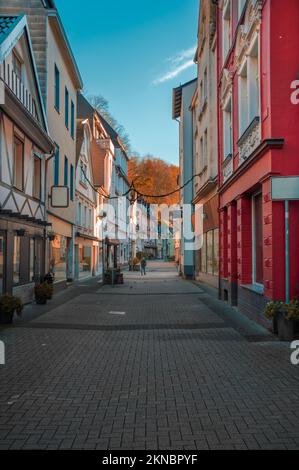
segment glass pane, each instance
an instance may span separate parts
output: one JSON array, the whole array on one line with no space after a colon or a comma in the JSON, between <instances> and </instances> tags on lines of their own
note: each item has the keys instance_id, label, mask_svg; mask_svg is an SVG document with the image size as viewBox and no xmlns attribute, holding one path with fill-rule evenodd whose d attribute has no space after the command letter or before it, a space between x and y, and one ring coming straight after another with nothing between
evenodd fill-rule
<instances>
[{"instance_id":1,"label":"glass pane","mask_svg":"<svg viewBox=\"0 0 299 470\"><path fill-rule=\"evenodd\" d=\"M29 258L30 266L30 281L32 281L34 280L35 272L35 240L31 238L30 241L30 260Z\"/></svg>"},{"instance_id":2,"label":"glass pane","mask_svg":"<svg viewBox=\"0 0 299 470\"><path fill-rule=\"evenodd\" d=\"M14 186L20 190L22 191L23 189L23 143L16 138L14 140Z\"/></svg>"},{"instance_id":3,"label":"glass pane","mask_svg":"<svg viewBox=\"0 0 299 470\"><path fill-rule=\"evenodd\" d=\"M213 274L213 231L209 231L208 233L207 231L207 273L209 274Z\"/></svg>"},{"instance_id":4,"label":"glass pane","mask_svg":"<svg viewBox=\"0 0 299 470\"><path fill-rule=\"evenodd\" d=\"M213 267L213 273L214 275L218 275L219 273L219 229L215 229L214 232L214 248Z\"/></svg>"},{"instance_id":5,"label":"glass pane","mask_svg":"<svg viewBox=\"0 0 299 470\"><path fill-rule=\"evenodd\" d=\"M14 236L14 241L13 260L13 284L17 286L20 282L20 237L16 236Z\"/></svg>"},{"instance_id":6,"label":"glass pane","mask_svg":"<svg viewBox=\"0 0 299 470\"><path fill-rule=\"evenodd\" d=\"M208 272L207 271L207 235L206 232L203 236L203 245L201 251L201 271L204 273Z\"/></svg>"},{"instance_id":7,"label":"glass pane","mask_svg":"<svg viewBox=\"0 0 299 470\"><path fill-rule=\"evenodd\" d=\"M0 235L0 294L2 294L4 290L4 243L5 243L3 235Z\"/></svg>"},{"instance_id":8,"label":"glass pane","mask_svg":"<svg viewBox=\"0 0 299 470\"><path fill-rule=\"evenodd\" d=\"M254 279L256 283L263 284L263 222L262 199L262 193L254 197L254 224L255 246L255 279Z\"/></svg>"},{"instance_id":9,"label":"glass pane","mask_svg":"<svg viewBox=\"0 0 299 470\"><path fill-rule=\"evenodd\" d=\"M60 235L56 235L54 240L52 241L51 246L50 269L55 275L55 281L64 280L66 279L66 270L67 248L67 241L66 237Z\"/></svg>"}]
</instances>

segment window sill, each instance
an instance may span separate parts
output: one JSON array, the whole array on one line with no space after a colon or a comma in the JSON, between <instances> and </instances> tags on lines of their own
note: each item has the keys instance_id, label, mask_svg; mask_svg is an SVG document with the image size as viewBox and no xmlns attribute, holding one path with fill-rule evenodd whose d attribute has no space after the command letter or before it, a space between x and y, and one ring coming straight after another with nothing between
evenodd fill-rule
<instances>
[{"instance_id":1,"label":"window sill","mask_svg":"<svg viewBox=\"0 0 299 470\"><path fill-rule=\"evenodd\" d=\"M241 287L245 289L253 292L259 295L263 295L264 293L264 286L260 284L248 284L244 285L241 285Z\"/></svg>"}]
</instances>

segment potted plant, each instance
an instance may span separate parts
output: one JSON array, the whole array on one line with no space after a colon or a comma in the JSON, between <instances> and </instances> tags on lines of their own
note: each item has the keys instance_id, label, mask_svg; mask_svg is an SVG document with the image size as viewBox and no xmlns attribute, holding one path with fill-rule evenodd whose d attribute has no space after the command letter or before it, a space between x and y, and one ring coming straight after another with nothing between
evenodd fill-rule
<instances>
[{"instance_id":1,"label":"potted plant","mask_svg":"<svg viewBox=\"0 0 299 470\"><path fill-rule=\"evenodd\" d=\"M273 319L273 325L274 333L278 335L279 339L283 341L292 341L296 334L299 329L299 301L295 299L288 304L281 302L276 302L272 301L267 304L265 310L265 316L269 319Z\"/></svg>"},{"instance_id":2,"label":"potted plant","mask_svg":"<svg viewBox=\"0 0 299 470\"><path fill-rule=\"evenodd\" d=\"M35 295L36 303L40 305L42 305L46 304L48 299L49 299L49 284L45 282L44 283L38 284L35 287Z\"/></svg>"},{"instance_id":3,"label":"potted plant","mask_svg":"<svg viewBox=\"0 0 299 470\"><path fill-rule=\"evenodd\" d=\"M10 295L6 294L1 296L0 297L0 324L11 324L13 320L14 311L15 312L20 316L22 312L23 308L23 304L20 298Z\"/></svg>"}]
</instances>

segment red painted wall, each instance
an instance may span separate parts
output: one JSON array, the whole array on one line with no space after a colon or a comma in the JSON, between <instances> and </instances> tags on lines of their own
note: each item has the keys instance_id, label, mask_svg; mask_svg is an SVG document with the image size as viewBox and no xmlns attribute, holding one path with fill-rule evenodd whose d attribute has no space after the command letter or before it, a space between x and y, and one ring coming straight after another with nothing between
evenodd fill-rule
<instances>
[{"instance_id":1,"label":"red painted wall","mask_svg":"<svg viewBox=\"0 0 299 470\"><path fill-rule=\"evenodd\" d=\"M284 227L284 202L272 202L270 191L270 175L299 175L299 105L295 106L291 103L291 82L299 78L299 1L264 0L262 8L262 19L260 29L260 44L261 124L262 140L284 138L284 146L280 149L269 149L257 156L255 162L222 190L223 133L222 112L220 105L220 85L222 73L222 34L221 27L222 11L218 8L217 14L218 80L219 185L219 203L220 209L228 208L232 202L237 201L237 235L222 236L220 240L226 246L220 246L220 256L225 258L219 261L222 268L220 276L231 273L235 254L237 252L237 267L239 284L250 284L252 280L251 210L250 195L261 184L263 194L263 202L264 272L264 294L266 298L285 299L285 250ZM234 66L235 46L237 26L237 2L232 1L232 49L225 65L232 73L233 87L233 133L234 173L237 169L239 163L238 152L238 78ZM299 296L299 202L291 202L290 207L290 242L291 258L290 275L291 297ZM231 208L226 212L221 212L220 221L227 212L231 218ZM222 228L230 222L222 220Z\"/></svg>"}]
</instances>

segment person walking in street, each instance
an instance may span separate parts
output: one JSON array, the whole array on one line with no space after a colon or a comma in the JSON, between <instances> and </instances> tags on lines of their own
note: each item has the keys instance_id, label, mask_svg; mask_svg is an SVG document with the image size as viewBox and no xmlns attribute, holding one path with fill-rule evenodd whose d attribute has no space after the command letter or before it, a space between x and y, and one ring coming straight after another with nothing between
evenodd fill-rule
<instances>
[{"instance_id":1,"label":"person walking in street","mask_svg":"<svg viewBox=\"0 0 299 470\"><path fill-rule=\"evenodd\" d=\"M145 258L143 257L140 262L140 270L141 276L144 275L145 277L146 273L146 266L147 264Z\"/></svg>"}]
</instances>

